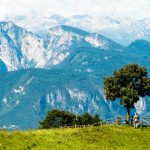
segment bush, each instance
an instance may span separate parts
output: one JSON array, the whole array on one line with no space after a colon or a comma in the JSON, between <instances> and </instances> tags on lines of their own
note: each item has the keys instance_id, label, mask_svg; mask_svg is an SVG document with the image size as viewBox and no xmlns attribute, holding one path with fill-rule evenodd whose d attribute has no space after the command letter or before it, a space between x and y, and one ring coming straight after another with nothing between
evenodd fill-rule
<instances>
[{"instance_id":1,"label":"bush","mask_svg":"<svg viewBox=\"0 0 150 150\"><path fill-rule=\"evenodd\" d=\"M58 127L66 125L71 125L75 124L75 122L76 116L73 114L68 112L57 110L51 110L53 111L49 111L46 118L41 122L39 122L41 126L40 128L51 128Z\"/></svg>"},{"instance_id":2,"label":"bush","mask_svg":"<svg viewBox=\"0 0 150 150\"><path fill-rule=\"evenodd\" d=\"M90 115L90 114L86 112L84 115L80 116L78 116L77 120L77 124L80 125L88 125L93 124L99 122L100 122L99 116L96 114L94 117Z\"/></svg>"},{"instance_id":3,"label":"bush","mask_svg":"<svg viewBox=\"0 0 150 150\"><path fill-rule=\"evenodd\" d=\"M75 114L69 112L58 110L54 109L56 110L49 111L45 119L41 122L39 122L40 124L40 128L43 129L54 128L62 126L72 126L76 124L77 125L87 125L96 123L100 121L99 117L97 116L99 115L95 115L94 117L89 114L90 113L84 113L86 114L79 116L81 115L76 116Z\"/></svg>"}]
</instances>

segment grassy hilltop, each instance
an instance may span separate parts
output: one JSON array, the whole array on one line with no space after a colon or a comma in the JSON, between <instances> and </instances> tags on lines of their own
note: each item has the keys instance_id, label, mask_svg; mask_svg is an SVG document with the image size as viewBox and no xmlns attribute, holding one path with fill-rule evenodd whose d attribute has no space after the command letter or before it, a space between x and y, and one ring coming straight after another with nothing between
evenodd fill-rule
<instances>
[{"instance_id":1,"label":"grassy hilltop","mask_svg":"<svg viewBox=\"0 0 150 150\"><path fill-rule=\"evenodd\" d=\"M67 129L57 129L43 130L21 131L7 132L9 131L0 131L0 150L24 150L28 149L37 150L92 150L107 150L111 149L126 150L146 150L150 149L150 128L136 129L132 127L118 126L104 126L102 127L94 127Z\"/></svg>"}]
</instances>

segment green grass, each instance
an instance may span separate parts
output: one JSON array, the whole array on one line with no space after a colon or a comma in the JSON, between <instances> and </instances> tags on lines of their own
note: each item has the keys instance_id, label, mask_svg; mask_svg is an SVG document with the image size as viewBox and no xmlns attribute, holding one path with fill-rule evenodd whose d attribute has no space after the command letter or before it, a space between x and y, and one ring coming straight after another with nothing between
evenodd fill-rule
<instances>
[{"instance_id":1,"label":"green grass","mask_svg":"<svg viewBox=\"0 0 150 150\"><path fill-rule=\"evenodd\" d=\"M132 127L120 126L105 126L101 127L89 127L85 128L67 129L57 129L43 130L21 131L7 132L9 131L0 131L0 150L24 150L28 149L37 150L92 150L107 150L111 149L122 150L149 150L150 148L150 128L136 129Z\"/></svg>"}]
</instances>

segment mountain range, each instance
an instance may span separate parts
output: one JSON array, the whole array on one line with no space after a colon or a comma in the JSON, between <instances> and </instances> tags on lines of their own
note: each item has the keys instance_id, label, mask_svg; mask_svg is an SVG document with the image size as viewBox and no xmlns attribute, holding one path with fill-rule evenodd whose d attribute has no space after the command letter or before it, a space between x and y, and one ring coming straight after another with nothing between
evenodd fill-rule
<instances>
[{"instance_id":1,"label":"mountain range","mask_svg":"<svg viewBox=\"0 0 150 150\"><path fill-rule=\"evenodd\" d=\"M103 91L103 78L112 75L113 71L129 63L137 63L148 68L148 72L150 68L149 62L150 44L147 40L136 40L127 46L123 46L104 36L98 33L91 33L74 27L63 25L53 27L48 29L46 33L41 35L41 36L19 27L12 22L1 22L0 25L0 99L0 126L7 127L17 127L23 129L38 127L38 121L42 120L48 111L54 108L63 109L77 114L81 114L87 111L93 114L98 113L102 119L105 119L119 114L124 116L125 112L122 106L119 105L119 101L113 103L106 101ZM143 115L148 115L150 112L149 98L147 96L145 99L141 99L135 106L137 111Z\"/></svg>"},{"instance_id":2,"label":"mountain range","mask_svg":"<svg viewBox=\"0 0 150 150\"><path fill-rule=\"evenodd\" d=\"M121 44L126 46L138 39L142 39L150 41L150 18L147 18L134 20L130 18L125 17L105 16L99 16L81 15L75 15L66 17L55 14L53 15L45 15L43 16L39 14L33 14L29 16L22 15L12 16L8 16L4 19L8 21L10 20L14 22L18 25L23 27L31 31L40 35L43 34L47 33L47 32L51 26L52 27L59 25L64 25L71 26L85 30L89 32L95 32L107 37Z\"/></svg>"}]
</instances>

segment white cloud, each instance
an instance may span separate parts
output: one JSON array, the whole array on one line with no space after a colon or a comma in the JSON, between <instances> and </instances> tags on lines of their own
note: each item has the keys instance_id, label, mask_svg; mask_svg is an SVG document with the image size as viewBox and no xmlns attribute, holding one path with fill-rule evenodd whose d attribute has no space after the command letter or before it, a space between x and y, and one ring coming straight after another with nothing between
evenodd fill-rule
<instances>
[{"instance_id":1,"label":"white cloud","mask_svg":"<svg viewBox=\"0 0 150 150\"><path fill-rule=\"evenodd\" d=\"M78 14L84 14L95 15L99 16L102 15L106 15L125 16L135 18L141 18L150 17L150 0L82 0L84 1L78 0L13 0L0 0L0 19L4 19L5 16L10 15L16 15L20 14L27 15L31 15L31 13L48 14L50 15L55 14L67 16Z\"/></svg>"}]
</instances>

